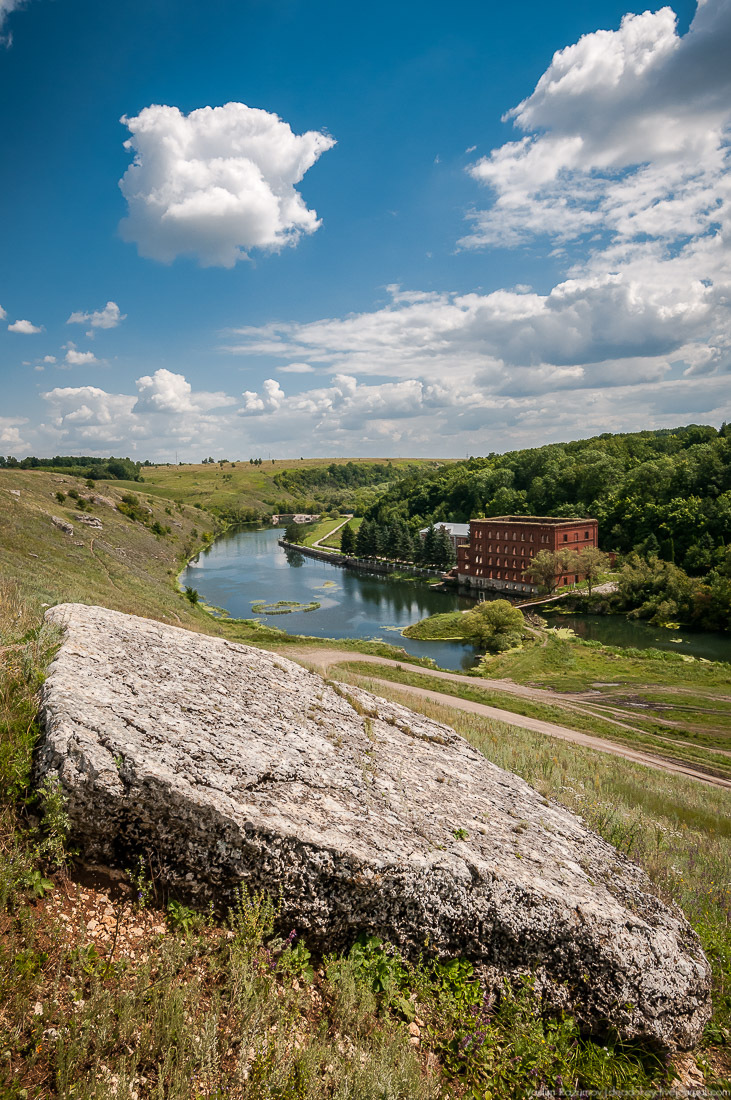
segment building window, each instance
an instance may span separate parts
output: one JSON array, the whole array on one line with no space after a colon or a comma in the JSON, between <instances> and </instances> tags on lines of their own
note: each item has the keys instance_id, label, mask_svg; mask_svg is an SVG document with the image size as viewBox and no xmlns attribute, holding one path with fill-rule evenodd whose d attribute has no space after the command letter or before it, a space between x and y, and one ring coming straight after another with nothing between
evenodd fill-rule
<instances>
[{"instance_id":1,"label":"building window","mask_svg":"<svg viewBox=\"0 0 731 1100\"><path fill-rule=\"evenodd\" d=\"M565 534L563 536L563 541L566 542L568 541L568 536L569 535Z\"/></svg>"},{"instance_id":2,"label":"building window","mask_svg":"<svg viewBox=\"0 0 731 1100\"><path fill-rule=\"evenodd\" d=\"M584 534L584 538L587 539L590 537L589 532L590 531L585 531Z\"/></svg>"}]
</instances>

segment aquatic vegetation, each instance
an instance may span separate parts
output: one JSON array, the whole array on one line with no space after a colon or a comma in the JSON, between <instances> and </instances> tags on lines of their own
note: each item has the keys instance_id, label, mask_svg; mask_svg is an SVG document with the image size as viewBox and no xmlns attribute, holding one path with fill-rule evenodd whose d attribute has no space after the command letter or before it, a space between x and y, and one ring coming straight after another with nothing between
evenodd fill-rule
<instances>
[{"instance_id":1,"label":"aquatic vegetation","mask_svg":"<svg viewBox=\"0 0 731 1100\"><path fill-rule=\"evenodd\" d=\"M290 613L296 611L307 612L317 610L321 605L319 601L313 600L306 604L293 600L281 600L274 603L269 603L260 599L251 601L253 614L273 615Z\"/></svg>"}]
</instances>

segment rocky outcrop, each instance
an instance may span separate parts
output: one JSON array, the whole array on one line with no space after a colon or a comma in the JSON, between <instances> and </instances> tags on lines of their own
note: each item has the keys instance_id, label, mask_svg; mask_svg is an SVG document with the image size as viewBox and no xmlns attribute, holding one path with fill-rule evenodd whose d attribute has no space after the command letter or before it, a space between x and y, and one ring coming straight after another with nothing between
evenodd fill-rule
<instances>
[{"instance_id":1,"label":"rocky outcrop","mask_svg":"<svg viewBox=\"0 0 731 1100\"><path fill-rule=\"evenodd\" d=\"M100 608L62 604L46 616L64 628L64 639L42 691L43 736L36 763L37 778L58 774L66 791L75 842L89 859L132 865L136 853L147 852L162 883L186 895L227 905L241 882L281 895L283 923L297 928L315 947L344 948L362 931L379 934L413 955L427 947L445 957L467 955L490 980L532 971L549 1005L569 1007L591 1031L611 1025L625 1038L640 1038L669 1049L693 1046L709 1013L709 968L694 934L680 913L657 900L645 875L570 813L547 801L522 780L494 766L449 728L359 690L334 686L277 655Z\"/></svg>"},{"instance_id":2,"label":"rocky outcrop","mask_svg":"<svg viewBox=\"0 0 731 1100\"><path fill-rule=\"evenodd\" d=\"M60 517L52 515L51 517L51 523L67 535L72 536L74 532L73 525Z\"/></svg>"}]
</instances>

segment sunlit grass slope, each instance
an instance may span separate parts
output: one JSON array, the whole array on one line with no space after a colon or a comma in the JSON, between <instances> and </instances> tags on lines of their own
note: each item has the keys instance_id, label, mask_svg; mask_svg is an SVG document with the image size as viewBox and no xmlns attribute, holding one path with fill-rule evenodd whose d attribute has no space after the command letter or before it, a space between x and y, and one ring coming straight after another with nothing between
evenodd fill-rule
<instances>
[{"instance_id":1,"label":"sunlit grass slope","mask_svg":"<svg viewBox=\"0 0 731 1100\"><path fill-rule=\"evenodd\" d=\"M343 465L350 461L370 465L391 462L394 467L405 470L410 467L423 465L425 469L433 469L436 463L431 460L409 459L325 459L264 459L261 465L250 464L248 460L213 464L194 464L145 467L142 471L145 491L188 504L198 503L207 508L213 505L220 509L252 509L262 514L269 513L286 504L293 508L309 500L313 504L326 499L327 494L310 491L289 492L275 483L275 476L285 470L326 468L332 464ZM134 491L135 483L122 483ZM439 460L442 465L450 460Z\"/></svg>"}]
</instances>

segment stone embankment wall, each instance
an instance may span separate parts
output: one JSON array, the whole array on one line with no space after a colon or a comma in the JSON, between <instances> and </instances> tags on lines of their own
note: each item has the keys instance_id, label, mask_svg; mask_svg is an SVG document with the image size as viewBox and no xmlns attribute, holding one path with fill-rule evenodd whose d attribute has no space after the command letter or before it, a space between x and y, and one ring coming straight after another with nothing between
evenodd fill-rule
<instances>
[{"instance_id":1,"label":"stone embankment wall","mask_svg":"<svg viewBox=\"0 0 731 1100\"><path fill-rule=\"evenodd\" d=\"M284 539L279 539L278 544L286 550L298 552L306 556L325 561L338 566L373 573L386 574L394 572L406 572L416 576L431 577L439 577L443 575L442 571L434 569L425 569L404 563L353 557L347 557L336 552L330 552L289 542Z\"/></svg>"}]
</instances>

